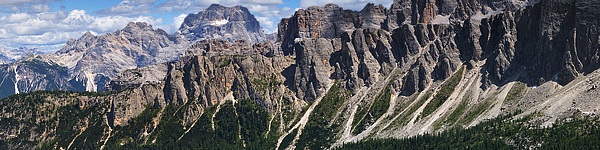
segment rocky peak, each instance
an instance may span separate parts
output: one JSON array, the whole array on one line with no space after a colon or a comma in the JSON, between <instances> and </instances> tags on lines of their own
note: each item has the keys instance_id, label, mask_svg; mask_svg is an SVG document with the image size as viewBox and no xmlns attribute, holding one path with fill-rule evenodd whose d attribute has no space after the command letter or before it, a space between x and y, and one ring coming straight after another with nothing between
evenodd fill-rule
<instances>
[{"instance_id":1,"label":"rocky peak","mask_svg":"<svg viewBox=\"0 0 600 150\"><path fill-rule=\"evenodd\" d=\"M248 31L256 32L260 32L260 28L259 24L253 24L258 22L255 17L251 14L247 8L238 5L233 7L227 7L217 4L213 4L203 12L202 13L202 17L203 21L217 21L221 20L234 21L247 21L249 22L247 28ZM255 26L250 26L252 25L257 25ZM215 22L210 22L213 23Z\"/></svg>"},{"instance_id":2,"label":"rocky peak","mask_svg":"<svg viewBox=\"0 0 600 150\"><path fill-rule=\"evenodd\" d=\"M390 10L389 22L393 24L387 27L391 29L397 28L399 25L406 24L439 24L460 23L474 16L486 16L492 14L496 14L505 10L517 10L533 4L528 0L509 1L499 0L484 0L480 1L460 0L394 0Z\"/></svg>"},{"instance_id":3,"label":"rocky peak","mask_svg":"<svg viewBox=\"0 0 600 150\"><path fill-rule=\"evenodd\" d=\"M386 7L382 5L375 5L372 3L368 3L360 12L364 22L363 23L362 27L365 28L375 28L379 29L384 24L387 17L387 13L388 11Z\"/></svg>"},{"instance_id":4,"label":"rocky peak","mask_svg":"<svg viewBox=\"0 0 600 150\"><path fill-rule=\"evenodd\" d=\"M282 48L285 54L289 55L294 53L293 48L297 38L325 38L329 39L334 38L339 38L343 33L352 32L359 28L369 28L380 29L385 23L387 16L387 9L381 5L368 4L362 11L345 10L337 5L333 4L328 4L322 7L316 6L309 7L306 10L302 9L298 10L292 17L282 19L279 25L278 40L282 42Z\"/></svg>"},{"instance_id":5,"label":"rocky peak","mask_svg":"<svg viewBox=\"0 0 600 150\"><path fill-rule=\"evenodd\" d=\"M244 39L252 42L258 42L266 40L265 36L260 27L259 23L253 15L249 12L247 8L241 6L227 7L217 4L213 4L207 8L207 9L196 14L191 14L186 17L179 30L180 34L184 35L187 40L192 41L196 41L204 39L222 39L230 41L234 41L238 39Z\"/></svg>"},{"instance_id":6,"label":"rocky peak","mask_svg":"<svg viewBox=\"0 0 600 150\"><path fill-rule=\"evenodd\" d=\"M96 35L88 31L89 32L84 33L80 38L76 39L69 39L65 45L66 46L62 48L55 53L58 54L66 54L70 52L79 52L83 50L97 39Z\"/></svg>"},{"instance_id":7,"label":"rocky peak","mask_svg":"<svg viewBox=\"0 0 600 150\"><path fill-rule=\"evenodd\" d=\"M219 4L212 4L205 10L210 11L212 11L225 9L228 8Z\"/></svg>"},{"instance_id":8,"label":"rocky peak","mask_svg":"<svg viewBox=\"0 0 600 150\"><path fill-rule=\"evenodd\" d=\"M284 54L289 55L294 54L293 47L297 38L333 38L337 37L342 33L353 30L360 26L359 19L359 15L357 12L349 10L344 10L340 7L334 4L328 4L323 7L315 6L310 7L305 10L303 9L298 10L292 17L282 19L278 27L278 41L281 41L282 45L281 46L284 51Z\"/></svg>"},{"instance_id":9,"label":"rocky peak","mask_svg":"<svg viewBox=\"0 0 600 150\"><path fill-rule=\"evenodd\" d=\"M135 33L137 31L155 31L152 26L152 25L149 24L144 22L130 22L126 25L127 26L120 31L125 31L131 33ZM161 29L157 29L157 31L159 30L163 30Z\"/></svg>"},{"instance_id":10,"label":"rocky peak","mask_svg":"<svg viewBox=\"0 0 600 150\"><path fill-rule=\"evenodd\" d=\"M91 32L89 31L85 33L80 37L83 38L94 37L95 35ZM71 39L74 40L76 39Z\"/></svg>"},{"instance_id":11,"label":"rocky peak","mask_svg":"<svg viewBox=\"0 0 600 150\"><path fill-rule=\"evenodd\" d=\"M149 51L154 51L160 48L166 47L174 43L181 43L185 41L180 38L176 35L171 35L167 34L164 30L160 29L154 29L152 25L144 22L130 22L122 29L118 30L113 33L106 34L100 35L95 35L91 32L87 32L77 39L70 39L65 45L62 49L56 52L58 54L64 54L68 53L72 51L76 52L86 50L92 47L96 46L100 46L104 44L134 44L141 45L142 49ZM130 43L125 43L121 40L128 40ZM144 44L149 45L144 47Z\"/></svg>"},{"instance_id":12,"label":"rocky peak","mask_svg":"<svg viewBox=\"0 0 600 150\"><path fill-rule=\"evenodd\" d=\"M170 35L161 29L154 29L151 24L140 22L130 22L124 28L111 33L100 35L94 35L89 32L83 35L78 39L74 39L67 42L65 46L54 55L44 56L48 59L69 68L71 77L75 79L74 83L79 82L84 86L86 91L100 91L104 90L104 86L110 79L114 77L120 72L125 70L174 60L177 56L179 52L175 50L171 51L168 47L179 45L181 43L187 43L184 39L177 35Z\"/></svg>"},{"instance_id":13,"label":"rocky peak","mask_svg":"<svg viewBox=\"0 0 600 150\"><path fill-rule=\"evenodd\" d=\"M327 12L328 11L340 11L344 9L335 4L331 3L328 4L327 4L323 7L321 8L325 8ZM313 7L309 7L309 9L319 9L320 7L316 6L311 6Z\"/></svg>"}]
</instances>

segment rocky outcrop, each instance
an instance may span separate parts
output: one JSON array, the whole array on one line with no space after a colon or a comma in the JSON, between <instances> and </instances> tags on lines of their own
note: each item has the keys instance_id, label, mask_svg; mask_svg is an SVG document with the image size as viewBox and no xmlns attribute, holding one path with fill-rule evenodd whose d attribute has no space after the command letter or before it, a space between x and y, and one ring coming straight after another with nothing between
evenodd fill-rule
<instances>
[{"instance_id":1,"label":"rocky outcrop","mask_svg":"<svg viewBox=\"0 0 600 150\"><path fill-rule=\"evenodd\" d=\"M110 81L107 87L107 91L119 91L127 89L137 88L142 86L146 84L159 84L163 82L168 70L166 63L157 64L148 66L124 71Z\"/></svg>"},{"instance_id":2,"label":"rocky outcrop","mask_svg":"<svg viewBox=\"0 0 600 150\"><path fill-rule=\"evenodd\" d=\"M248 10L247 8L241 6L227 7L217 4L213 4L206 9L196 14L189 14L184 20L178 32L182 35L189 41L198 41L206 39L219 39L233 41L243 39L251 43L266 41L267 39L260 26L258 21L254 17Z\"/></svg>"},{"instance_id":3,"label":"rocky outcrop","mask_svg":"<svg viewBox=\"0 0 600 150\"><path fill-rule=\"evenodd\" d=\"M593 19L589 18L589 14L597 14L597 12L591 12L589 7L584 7L583 4L595 5L585 1L541 1L536 4L520 10L507 11L484 18L477 14L466 20L459 34L457 41L461 49L463 60L486 60L486 65L487 78L492 82L500 84L510 81L518 80L532 84L541 84L548 81L554 81L564 84L568 83L576 77L594 70L599 67L597 59L598 43L596 29L597 31L597 21L588 21ZM578 39L583 40L585 44L577 43ZM578 35L577 31L585 33Z\"/></svg>"},{"instance_id":4,"label":"rocky outcrop","mask_svg":"<svg viewBox=\"0 0 600 150\"><path fill-rule=\"evenodd\" d=\"M598 38L599 34L598 9L599 4L595 2L587 0L580 0L578 1L541 1L529 9L525 9L522 16L516 25L518 31L530 31L528 32L518 32L515 46L516 52L516 59L523 63L517 65L534 64L527 68L528 75L533 78L533 83L542 83L546 81L556 81L562 84L566 84L582 73L588 73L599 68L600 66L598 58L599 43Z\"/></svg>"},{"instance_id":5,"label":"rocky outcrop","mask_svg":"<svg viewBox=\"0 0 600 150\"><path fill-rule=\"evenodd\" d=\"M429 25L425 24L413 25L407 24L396 30L391 31L380 28L386 25L386 12L384 8L370 4L365 7L361 12L345 11L335 5L331 4L324 7L312 7L307 10L299 10L291 19L284 19L280 25L280 39L285 54L296 54L297 65L295 85L298 97L310 100L322 95L326 85L333 79L344 79L349 89L357 90L363 87L368 87L388 75L395 68L405 66L414 66L406 68L404 72L411 70L418 72L422 72L420 76L411 74L411 78L404 79L414 84L404 84L404 91L408 91L408 95L425 88L427 81L445 79L455 70L460 63L460 59L456 58L458 50L453 38L444 35L451 35L454 27L447 25ZM342 30L324 30L327 26L336 27L347 27ZM327 20L321 16L333 16ZM294 43L294 47L287 47L289 43ZM419 87L418 82L422 82Z\"/></svg>"},{"instance_id":6,"label":"rocky outcrop","mask_svg":"<svg viewBox=\"0 0 600 150\"><path fill-rule=\"evenodd\" d=\"M583 7L585 1L570 1L558 2L568 7L556 8L556 2L545 1L538 3L525 1L521 2L488 1L484 2L449 1L395 1L390 10L382 13L385 9L369 4L360 12L344 10L332 4L321 7L311 7L306 10L300 10L290 18L281 20L279 31L279 37L284 54L296 54L298 63L311 64L305 59L328 59L319 57L336 54L350 58L339 58L347 62L333 62L338 60L330 58L330 65L318 66L321 68L336 67L331 79L343 77L349 79L349 87L369 86L380 73L384 76L393 68L411 68L401 71L409 73L404 80L402 93L409 95L422 90L432 81L446 79L460 64L485 60L485 82L489 84L501 84L515 80L535 84L540 84L546 81L556 81L562 84L566 84L580 74L598 68L596 56L598 50L596 22L589 18L590 7ZM319 73L307 74L307 65L299 65L296 82L300 98L309 95L307 99L313 99L319 95L325 81L329 81L326 76ZM330 40L333 46L318 46L324 48L316 54L322 55L316 58L309 54L313 51L304 47L316 46L315 42L307 41L323 41L323 39ZM577 44L578 39L583 40L585 44ZM571 47L556 43L570 43ZM337 45L335 41L341 40L342 45ZM577 31L586 33L577 35Z\"/></svg>"},{"instance_id":7,"label":"rocky outcrop","mask_svg":"<svg viewBox=\"0 0 600 150\"><path fill-rule=\"evenodd\" d=\"M278 40L281 41L281 46L286 55L294 54L293 48L297 38L334 38L339 37L342 33L355 30L356 28L369 27L377 28L381 24L382 18L385 18L385 14L381 13L386 11L385 7L381 6L370 5L366 6L362 13L349 10L344 10L340 7L334 4L329 4L323 7L312 6L305 10L303 9L298 10L292 17L282 19L279 25L278 34Z\"/></svg>"},{"instance_id":8,"label":"rocky outcrop","mask_svg":"<svg viewBox=\"0 0 600 150\"><path fill-rule=\"evenodd\" d=\"M231 91L235 99L250 99L259 102L267 108L275 106L274 102L277 97L281 97L284 91L278 88L282 84L285 79L280 73L293 62L279 56L275 57L262 55L276 48L269 43L251 44L241 41L234 43L218 40L200 41L192 46L200 55L193 55L185 58L181 61L170 63L168 65L168 72L165 82L165 96L168 102L166 103L184 104L190 101L197 101L205 107L217 104L222 102Z\"/></svg>"},{"instance_id":9,"label":"rocky outcrop","mask_svg":"<svg viewBox=\"0 0 600 150\"><path fill-rule=\"evenodd\" d=\"M339 39L335 40L320 38L322 39L315 39L311 38L310 39L306 39L297 42L294 48L296 51L296 63L294 83L294 88L297 93L297 97L306 100L313 100L317 97L324 94L331 81L330 77L334 68L331 66L329 61L332 53L340 49L341 42Z\"/></svg>"}]
</instances>

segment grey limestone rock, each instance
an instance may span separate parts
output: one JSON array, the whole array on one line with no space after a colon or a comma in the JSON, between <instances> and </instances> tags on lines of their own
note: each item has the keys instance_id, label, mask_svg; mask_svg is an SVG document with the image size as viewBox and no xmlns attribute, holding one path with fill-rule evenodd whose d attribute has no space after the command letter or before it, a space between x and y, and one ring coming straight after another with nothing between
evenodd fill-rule
<instances>
[{"instance_id":1,"label":"grey limestone rock","mask_svg":"<svg viewBox=\"0 0 600 150\"><path fill-rule=\"evenodd\" d=\"M249 12L247 8L241 6L227 7L217 4L213 4L206 9L196 14L189 14L184 20L178 32L188 40L193 42L205 39L220 39L232 41L243 39L251 43L258 42L262 42L267 40L266 36L261 29L259 23L253 15Z\"/></svg>"}]
</instances>

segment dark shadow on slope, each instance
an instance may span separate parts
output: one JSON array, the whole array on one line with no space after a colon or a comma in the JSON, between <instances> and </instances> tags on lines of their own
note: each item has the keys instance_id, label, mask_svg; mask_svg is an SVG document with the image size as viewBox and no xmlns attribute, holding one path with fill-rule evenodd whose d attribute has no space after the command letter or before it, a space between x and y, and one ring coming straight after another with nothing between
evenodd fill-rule
<instances>
[{"instance_id":1,"label":"dark shadow on slope","mask_svg":"<svg viewBox=\"0 0 600 150\"><path fill-rule=\"evenodd\" d=\"M284 69L281 73L285 78L285 80L283 84L289 89L292 91L297 92L297 89L295 89L295 74L297 66L296 64L291 64L291 65Z\"/></svg>"}]
</instances>

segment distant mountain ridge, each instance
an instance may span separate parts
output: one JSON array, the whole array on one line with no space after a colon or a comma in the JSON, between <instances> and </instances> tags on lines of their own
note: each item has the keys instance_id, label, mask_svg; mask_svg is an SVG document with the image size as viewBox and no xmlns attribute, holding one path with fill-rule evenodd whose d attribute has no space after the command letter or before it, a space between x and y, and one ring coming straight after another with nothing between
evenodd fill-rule
<instances>
[{"instance_id":1,"label":"distant mountain ridge","mask_svg":"<svg viewBox=\"0 0 600 150\"><path fill-rule=\"evenodd\" d=\"M12 63L0 68L0 75L4 78L12 79L11 82L2 82L0 86L5 87L15 87L13 88L3 88L0 97L4 97L13 94L11 91L18 91L21 93L39 90L57 90L80 91L104 91L105 85L109 82L111 78L119 74L119 72L129 69L133 69L144 66L176 60L178 56L177 54L182 52L187 44L185 40L168 34L164 31L160 29L153 29L152 26L145 23L129 23L125 28L112 33L101 35L94 35L89 32L84 34L78 39L73 39L67 42L65 46L54 54L48 54L38 55ZM55 66L59 68L64 68L65 72L59 76L55 76L54 72L50 72L43 68L31 68L27 63L34 62L43 66ZM47 84L59 84L56 86L40 86Z\"/></svg>"},{"instance_id":2,"label":"distant mountain ridge","mask_svg":"<svg viewBox=\"0 0 600 150\"><path fill-rule=\"evenodd\" d=\"M21 47L17 49L8 49L0 47L0 65L2 64L6 64L11 63L28 56L39 54L43 54L44 53L36 48L32 48L32 49L25 47Z\"/></svg>"},{"instance_id":3,"label":"distant mountain ridge","mask_svg":"<svg viewBox=\"0 0 600 150\"><path fill-rule=\"evenodd\" d=\"M232 42L239 39L245 40L251 43L258 42L262 42L266 40L266 36L263 32L256 18L249 12L247 8L241 6L227 7L217 4L212 4L206 9L196 14L189 14L185 19L178 31L182 35L189 41L196 41L206 39L224 39Z\"/></svg>"},{"instance_id":4,"label":"distant mountain ridge","mask_svg":"<svg viewBox=\"0 0 600 150\"><path fill-rule=\"evenodd\" d=\"M199 39L223 39L233 41L240 39L248 39L252 41L266 41L266 38L254 16L250 14L246 8L240 6L228 7L215 4L198 14L192 14L186 18L179 31L174 34L167 34L163 29L155 29L147 23L136 23L132 22L122 29L114 32L101 35L97 35L87 32L79 38L70 40L59 50L54 54L37 55L20 62L27 62L34 61L67 68L68 76L61 76L62 79L55 78L51 79L33 77L48 75L42 70L24 68L23 63L18 62L0 67L0 77L11 79L11 82L1 82L0 87L6 87L0 90L0 97L5 97L20 91L20 93L38 90L104 91L107 84L120 73L126 70L177 60ZM44 84L61 79L69 82L56 82L60 84L69 84L69 85L49 86L39 86L30 83L39 83ZM86 18L73 18L74 21ZM10 62L18 61L8 58ZM0 62L5 57L0 57ZM230 33L226 31L237 31Z\"/></svg>"}]
</instances>

